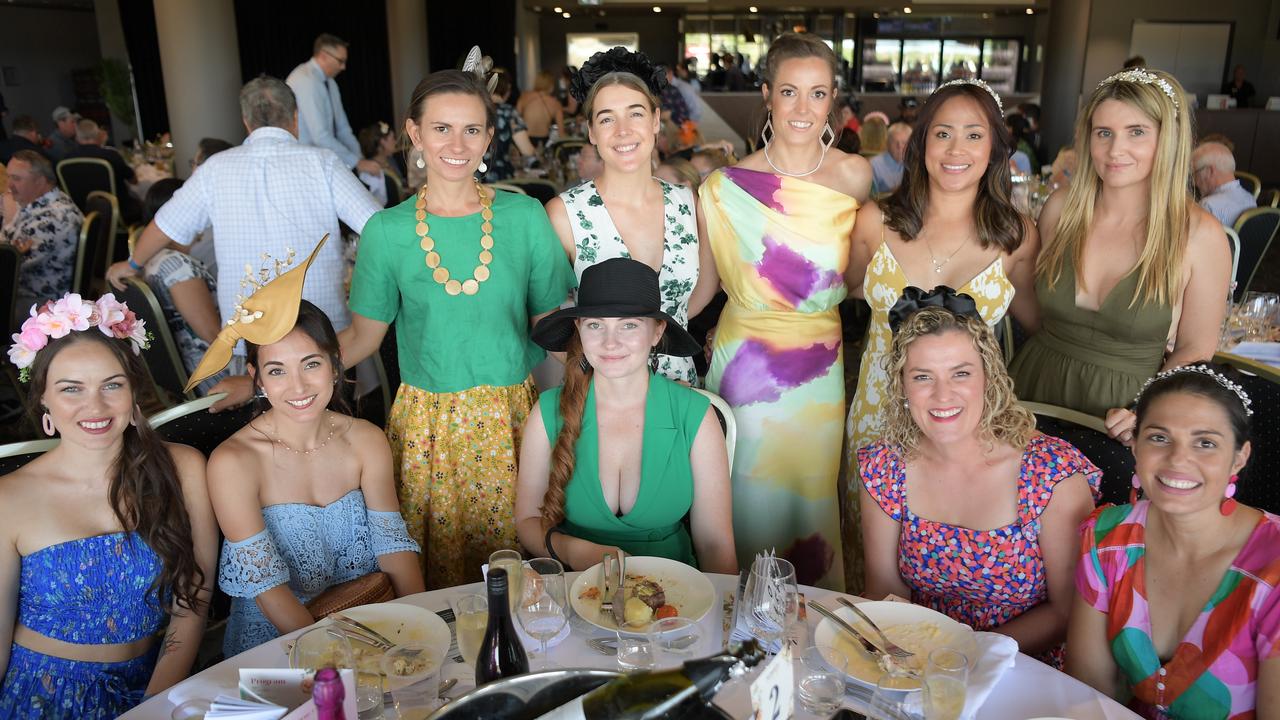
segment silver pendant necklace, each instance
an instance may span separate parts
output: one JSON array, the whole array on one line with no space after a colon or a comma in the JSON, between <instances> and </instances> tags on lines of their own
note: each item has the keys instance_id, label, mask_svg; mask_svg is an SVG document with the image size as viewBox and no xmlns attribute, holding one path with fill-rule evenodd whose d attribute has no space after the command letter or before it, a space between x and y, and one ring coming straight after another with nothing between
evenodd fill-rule
<instances>
[{"instance_id":1,"label":"silver pendant necklace","mask_svg":"<svg viewBox=\"0 0 1280 720\"><path fill-rule=\"evenodd\" d=\"M940 262L937 260L927 235L924 239L930 254L931 263L933 266L935 274L941 274L944 267L957 255L959 251L965 247L967 240L960 243L954 251Z\"/></svg>"},{"instance_id":2,"label":"silver pendant necklace","mask_svg":"<svg viewBox=\"0 0 1280 720\"><path fill-rule=\"evenodd\" d=\"M824 144L819 161L811 170L801 173L793 173L787 172L781 169L773 162L768 153L768 146L767 143L763 149L764 156L769 166L778 174L790 177L805 177L813 174L822 166L828 148Z\"/></svg>"}]
</instances>

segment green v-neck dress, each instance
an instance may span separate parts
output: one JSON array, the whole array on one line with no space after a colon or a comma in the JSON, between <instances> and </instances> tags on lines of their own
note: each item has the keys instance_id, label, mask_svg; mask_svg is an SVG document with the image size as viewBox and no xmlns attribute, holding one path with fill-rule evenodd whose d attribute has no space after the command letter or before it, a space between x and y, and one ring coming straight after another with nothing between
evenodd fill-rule
<instances>
[{"instance_id":1,"label":"green v-neck dress","mask_svg":"<svg viewBox=\"0 0 1280 720\"><path fill-rule=\"evenodd\" d=\"M633 508L619 518L607 505L599 478L599 437L593 381L585 400L581 431L575 450L575 468L565 493L565 518L560 529L570 535L603 545L617 546L630 555L665 557L697 567L690 534L683 520L691 509L693 498L693 478L690 455L694 439L710 404L708 397L658 375L651 376L645 405L640 488ZM549 443L554 446L563 422L559 413L560 387L542 393L539 403Z\"/></svg>"},{"instance_id":2,"label":"green v-neck dress","mask_svg":"<svg viewBox=\"0 0 1280 720\"><path fill-rule=\"evenodd\" d=\"M1098 310L1081 309L1076 304L1076 271L1069 253L1064 259L1061 275L1054 289L1050 289L1044 278L1037 279L1036 289L1042 315L1042 327L1021 349L1010 366L1017 396L1022 400L1062 406L1103 418L1108 409L1130 406L1141 387L1161 367L1172 318L1172 307L1142 301L1130 306L1138 281L1137 267L1124 277L1106 297Z\"/></svg>"}]
</instances>

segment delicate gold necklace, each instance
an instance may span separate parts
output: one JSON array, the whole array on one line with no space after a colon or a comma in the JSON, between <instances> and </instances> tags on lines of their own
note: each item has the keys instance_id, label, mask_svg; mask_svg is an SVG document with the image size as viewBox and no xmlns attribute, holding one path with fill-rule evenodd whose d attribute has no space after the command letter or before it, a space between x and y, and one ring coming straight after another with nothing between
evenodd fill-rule
<instances>
[{"instance_id":1,"label":"delicate gold necklace","mask_svg":"<svg viewBox=\"0 0 1280 720\"><path fill-rule=\"evenodd\" d=\"M932 265L936 274L941 274L942 270L960 250L964 248L967 243L967 238L960 243L954 251L939 263L932 249L931 244L927 235L925 235L925 243L930 255Z\"/></svg>"},{"instance_id":2,"label":"delicate gold necklace","mask_svg":"<svg viewBox=\"0 0 1280 720\"><path fill-rule=\"evenodd\" d=\"M481 227L482 235L480 242L482 249L478 257L480 262L473 271L472 277L460 282L456 279L452 279L448 270L441 266L441 257L435 250L435 241L428 236L429 228L426 219L426 208L427 186L424 184L418 193L416 204L416 232L420 239L420 247L426 253L425 262L427 267L433 270L432 279L443 287L447 293L455 296L459 294L476 295L480 285L492 276L488 267L493 259L492 250L494 242L492 236L492 199L488 197L478 179L475 183L479 197L482 221Z\"/></svg>"},{"instance_id":3,"label":"delicate gold necklace","mask_svg":"<svg viewBox=\"0 0 1280 720\"><path fill-rule=\"evenodd\" d=\"M274 434L272 439L286 449L298 455L308 456L322 449L333 436L336 430L336 425L330 417L330 431L324 440L314 448L307 450L298 450L293 448L283 441L279 436Z\"/></svg>"}]
</instances>

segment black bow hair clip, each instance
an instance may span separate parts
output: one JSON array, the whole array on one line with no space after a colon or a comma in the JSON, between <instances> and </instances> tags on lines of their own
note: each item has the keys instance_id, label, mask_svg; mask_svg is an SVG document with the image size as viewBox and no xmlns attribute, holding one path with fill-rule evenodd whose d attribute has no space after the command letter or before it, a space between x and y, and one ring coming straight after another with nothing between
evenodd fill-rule
<instances>
[{"instance_id":1,"label":"black bow hair clip","mask_svg":"<svg viewBox=\"0 0 1280 720\"><path fill-rule=\"evenodd\" d=\"M916 312L929 307L939 307L947 310L958 316L966 316L983 320L971 295L959 293L952 288L940 285L928 291L912 286L906 287L900 297L888 312L888 322L892 332L896 333L900 325Z\"/></svg>"},{"instance_id":2,"label":"black bow hair clip","mask_svg":"<svg viewBox=\"0 0 1280 720\"><path fill-rule=\"evenodd\" d=\"M630 51L621 46L616 46L607 51L596 52L573 76L569 90L571 95L580 103L584 103L591 88L599 79L612 72L627 72L640 78L648 87L654 96L660 97L667 84L665 67L652 62L644 52Z\"/></svg>"}]
</instances>

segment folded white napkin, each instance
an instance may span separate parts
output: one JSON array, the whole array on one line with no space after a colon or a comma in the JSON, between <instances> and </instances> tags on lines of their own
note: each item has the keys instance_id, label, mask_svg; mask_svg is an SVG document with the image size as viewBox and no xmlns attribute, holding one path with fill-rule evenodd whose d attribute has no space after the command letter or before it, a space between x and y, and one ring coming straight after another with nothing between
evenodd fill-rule
<instances>
[{"instance_id":1,"label":"folded white napkin","mask_svg":"<svg viewBox=\"0 0 1280 720\"><path fill-rule=\"evenodd\" d=\"M967 687L965 707L961 720L967 720L973 717L1006 672L1014 666L1018 652L1018 643L1007 635L989 632L975 632L975 638L977 645L977 660L970 669Z\"/></svg>"}]
</instances>

